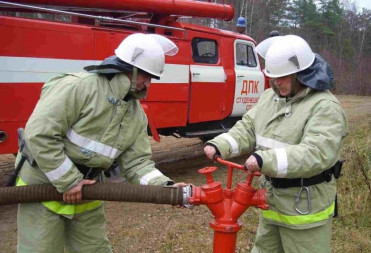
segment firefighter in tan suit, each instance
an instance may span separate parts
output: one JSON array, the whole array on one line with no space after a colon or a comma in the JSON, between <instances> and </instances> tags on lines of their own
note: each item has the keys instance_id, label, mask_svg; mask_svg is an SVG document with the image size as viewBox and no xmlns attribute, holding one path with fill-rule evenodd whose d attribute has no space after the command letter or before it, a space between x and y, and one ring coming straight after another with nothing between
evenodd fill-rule
<instances>
[{"instance_id":1,"label":"firefighter in tan suit","mask_svg":"<svg viewBox=\"0 0 371 253\"><path fill-rule=\"evenodd\" d=\"M261 183L266 189L266 196L269 209L262 211L253 252L258 253L330 253L332 217L335 209L336 185L334 177L338 176L340 146L348 130L347 120L343 110L337 99L328 91L332 86L333 73L331 67L318 55L313 53L306 41L295 35L270 37L259 44L255 50L265 59L265 74L271 78L272 89L267 89L260 98L258 104L244 115L229 132L221 135L206 143L204 150L209 159L213 159L214 155L218 154L225 158L245 154L251 154L245 163L249 171L259 171L263 174Z\"/></svg>"},{"instance_id":2,"label":"firefighter in tan suit","mask_svg":"<svg viewBox=\"0 0 371 253\"><path fill-rule=\"evenodd\" d=\"M151 78L159 78L163 75L165 55L175 55L178 50L175 44L166 38L158 35L132 34L125 39L115 51L115 55L108 58L100 65L84 67L88 72L64 74L53 78L46 82L42 89L41 97L25 128L26 143L38 165L32 166L25 161L16 184L23 185L51 183L63 196L64 202L51 201L50 202L20 204L18 211L18 252L58 253L69 252L111 252L111 247L105 235L105 219L102 201L81 202L81 189L83 185L95 183L103 172L115 166L119 167L121 176L132 183L146 185L170 185L174 182L156 169L151 157L151 150L147 133L147 119L138 99L145 97Z\"/></svg>"}]
</instances>

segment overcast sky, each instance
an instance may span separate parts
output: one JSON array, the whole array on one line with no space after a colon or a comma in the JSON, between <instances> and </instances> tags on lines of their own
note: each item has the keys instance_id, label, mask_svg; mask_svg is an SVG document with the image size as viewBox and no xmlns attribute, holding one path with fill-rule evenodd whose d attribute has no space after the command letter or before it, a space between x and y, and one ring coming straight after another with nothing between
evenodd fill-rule
<instances>
[{"instance_id":1,"label":"overcast sky","mask_svg":"<svg viewBox=\"0 0 371 253\"><path fill-rule=\"evenodd\" d=\"M365 8L370 9L371 11L371 0L356 0L357 4L357 5L360 9Z\"/></svg>"}]
</instances>

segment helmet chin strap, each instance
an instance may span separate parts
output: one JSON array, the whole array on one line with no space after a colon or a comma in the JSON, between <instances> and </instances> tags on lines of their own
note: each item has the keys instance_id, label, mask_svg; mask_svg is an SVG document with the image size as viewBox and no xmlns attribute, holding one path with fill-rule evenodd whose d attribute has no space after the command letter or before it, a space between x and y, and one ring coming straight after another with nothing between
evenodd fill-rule
<instances>
[{"instance_id":1,"label":"helmet chin strap","mask_svg":"<svg viewBox=\"0 0 371 253\"><path fill-rule=\"evenodd\" d=\"M141 99L146 97L147 93L147 89L146 86L143 90L139 91L136 90L137 86L138 70L138 68L134 66L133 65L132 77L131 84L129 92L129 94L133 97L137 99Z\"/></svg>"},{"instance_id":2,"label":"helmet chin strap","mask_svg":"<svg viewBox=\"0 0 371 253\"><path fill-rule=\"evenodd\" d=\"M133 97L136 92L137 81L138 73L138 68L134 66L133 65L132 77L130 89L129 93L130 93Z\"/></svg>"},{"instance_id":3,"label":"helmet chin strap","mask_svg":"<svg viewBox=\"0 0 371 253\"><path fill-rule=\"evenodd\" d=\"M289 98L294 96L295 94L295 93L297 86L296 78L296 74L292 74L291 77L291 88L290 93L287 97Z\"/></svg>"}]
</instances>

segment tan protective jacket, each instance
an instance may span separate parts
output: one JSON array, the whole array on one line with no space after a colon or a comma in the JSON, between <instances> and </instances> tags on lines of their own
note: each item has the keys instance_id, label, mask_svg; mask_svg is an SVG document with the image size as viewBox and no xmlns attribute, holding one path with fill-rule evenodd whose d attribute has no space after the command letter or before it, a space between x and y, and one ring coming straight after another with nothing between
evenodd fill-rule
<instances>
[{"instance_id":1,"label":"tan protective jacket","mask_svg":"<svg viewBox=\"0 0 371 253\"><path fill-rule=\"evenodd\" d=\"M145 185L149 184L158 185L163 185L171 180L155 168L155 163L150 159L152 155L147 133L147 118L138 100L130 98L127 102L123 100L130 88L130 81L125 74L116 74L110 82L104 75L85 73L60 75L48 81L43 87L41 97L25 128L26 141L39 167L24 166L21 171L20 177L27 184L52 183L58 191L62 193L75 186L82 180L83 176L74 164L82 164L89 167L96 167L107 169L112 165L113 161L117 160L122 176L132 183Z\"/></svg>"},{"instance_id":2,"label":"tan protective jacket","mask_svg":"<svg viewBox=\"0 0 371 253\"><path fill-rule=\"evenodd\" d=\"M277 178L307 178L319 174L333 166L339 159L340 148L343 138L347 135L348 127L345 114L336 98L328 91L316 91L306 87L286 102L286 98L279 98L272 89L265 90L257 105L244 115L242 119L227 133L218 136L209 142L218 148L223 158L231 157L254 152L262 158L263 164L260 173ZM295 228L308 228L324 224L333 213L336 190L335 180L309 186L311 203L309 215L302 215L295 211L295 197L301 188L295 187L282 189L274 188L262 176L262 183L267 189L266 195L270 210L262 212L264 218L274 224ZM307 194L303 192L297 207L304 212L308 210Z\"/></svg>"}]
</instances>

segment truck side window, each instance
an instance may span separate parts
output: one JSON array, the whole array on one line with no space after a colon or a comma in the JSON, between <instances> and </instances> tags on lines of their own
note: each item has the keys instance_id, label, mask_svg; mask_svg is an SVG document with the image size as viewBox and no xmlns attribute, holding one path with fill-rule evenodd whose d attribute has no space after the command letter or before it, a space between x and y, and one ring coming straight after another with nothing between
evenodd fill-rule
<instances>
[{"instance_id":1,"label":"truck side window","mask_svg":"<svg viewBox=\"0 0 371 253\"><path fill-rule=\"evenodd\" d=\"M243 66L251 67L255 67L258 65L257 64L252 46L245 44L241 43L237 43L236 46L236 65Z\"/></svg>"},{"instance_id":2,"label":"truck side window","mask_svg":"<svg viewBox=\"0 0 371 253\"><path fill-rule=\"evenodd\" d=\"M192 56L194 61L198 63L202 63L215 64L218 62L218 46L216 41L214 40L202 38L193 38L192 43Z\"/></svg>"}]
</instances>

